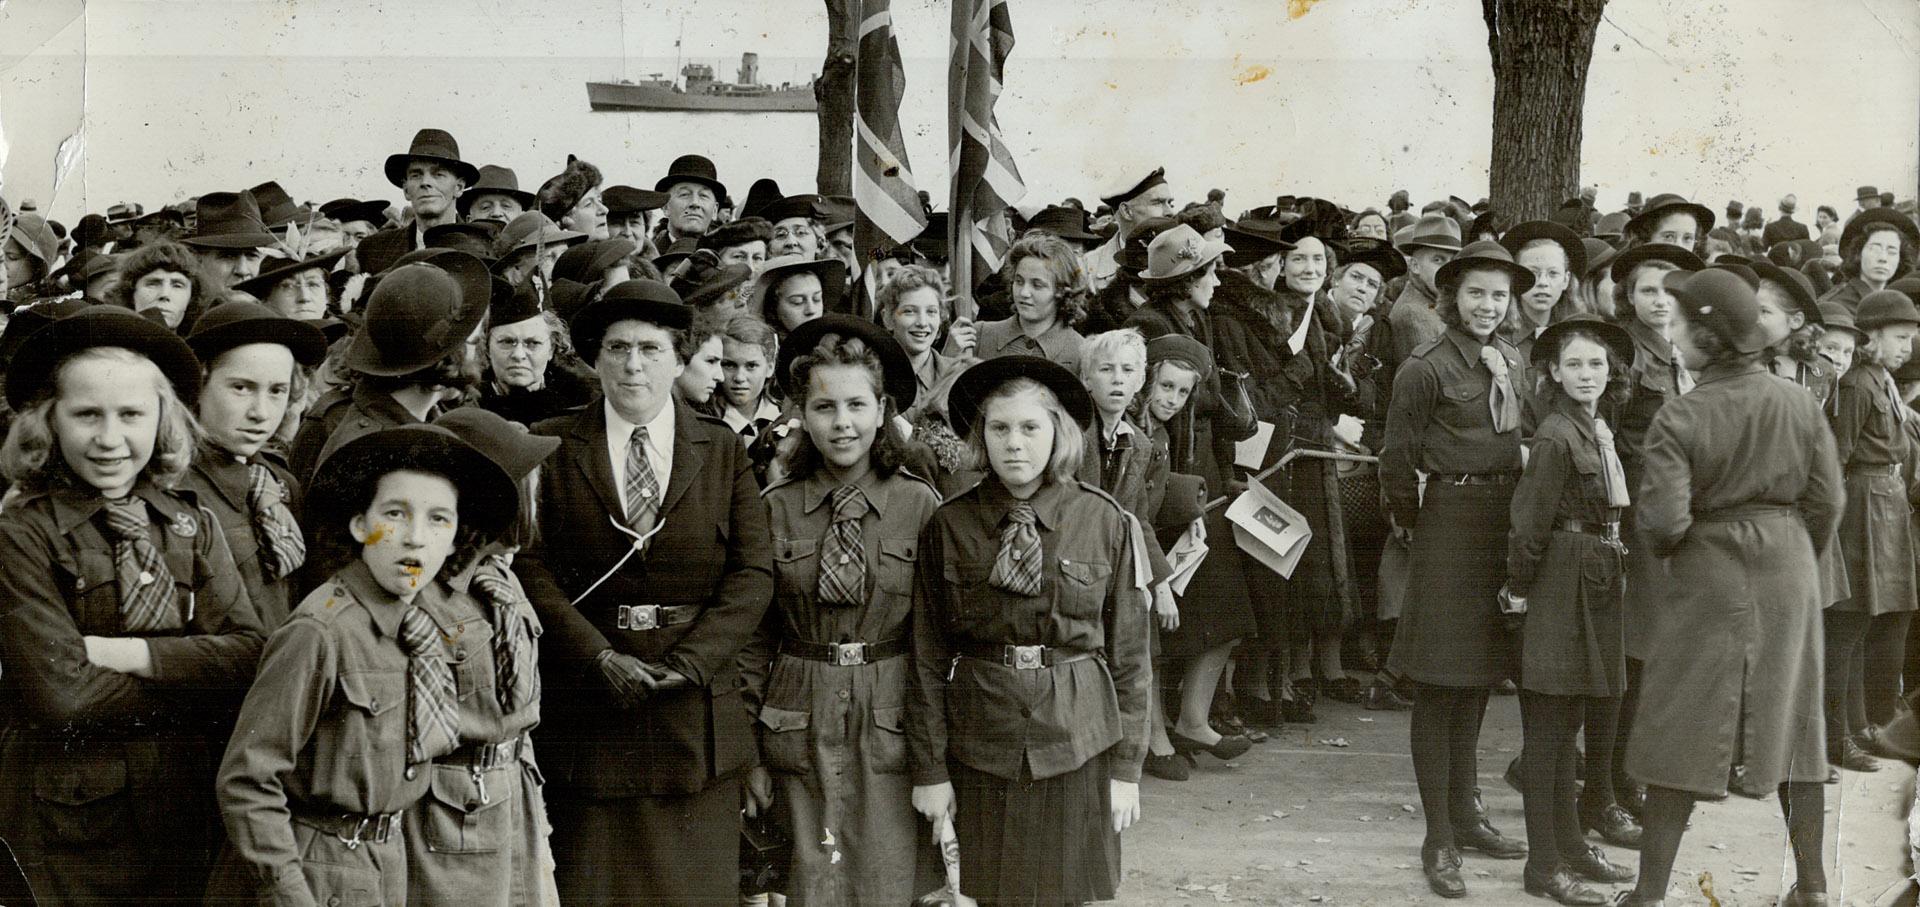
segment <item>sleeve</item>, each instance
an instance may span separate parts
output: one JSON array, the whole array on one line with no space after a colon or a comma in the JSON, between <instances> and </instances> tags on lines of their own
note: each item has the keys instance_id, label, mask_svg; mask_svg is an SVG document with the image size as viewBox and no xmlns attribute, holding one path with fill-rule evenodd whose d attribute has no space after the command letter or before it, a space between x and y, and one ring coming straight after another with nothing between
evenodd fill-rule
<instances>
[{"instance_id":1,"label":"sleeve","mask_svg":"<svg viewBox=\"0 0 1920 907\"><path fill-rule=\"evenodd\" d=\"M667 666L685 675L695 686L709 686L727 663L735 661L759 625L771 601L773 590L771 541L768 511L744 451L734 444L725 458L732 469L728 521L729 532L724 573L713 601L704 608L689 629L662 657Z\"/></svg>"},{"instance_id":2,"label":"sleeve","mask_svg":"<svg viewBox=\"0 0 1920 907\"><path fill-rule=\"evenodd\" d=\"M1432 416L1434 401L1439 391L1438 382L1430 364L1422 359L1410 359L1400 370L1395 380L1379 464L1380 479L1389 513L1400 527L1410 529L1416 525L1419 507L1417 467L1421 460L1421 438Z\"/></svg>"},{"instance_id":3,"label":"sleeve","mask_svg":"<svg viewBox=\"0 0 1920 907\"><path fill-rule=\"evenodd\" d=\"M1115 553L1111 584L1104 615L1107 664L1118 702L1121 738L1111 749L1110 776L1115 780L1137 783L1140 778L1147 745L1151 674L1149 647L1149 610L1139 605L1138 599L1142 592L1135 584L1134 546L1128 537L1134 522L1123 513L1110 543Z\"/></svg>"},{"instance_id":4,"label":"sleeve","mask_svg":"<svg viewBox=\"0 0 1920 907\"><path fill-rule=\"evenodd\" d=\"M1691 468L1683 440L1689 426L1682 424L1684 408L1676 405L1677 401L1663 407L1655 416L1645 438L1641 482L1635 496L1637 524L1656 554L1663 558L1675 552L1691 527Z\"/></svg>"},{"instance_id":5,"label":"sleeve","mask_svg":"<svg viewBox=\"0 0 1920 907\"><path fill-rule=\"evenodd\" d=\"M908 725L912 782L916 787L948 782L947 753L946 687L953 654L943 631L944 624L940 617L948 593L944 579L943 530L937 516L921 531L911 618L913 667Z\"/></svg>"},{"instance_id":6,"label":"sleeve","mask_svg":"<svg viewBox=\"0 0 1920 907\"><path fill-rule=\"evenodd\" d=\"M208 574L196 578L195 594L208 600L195 609L197 615L218 615L215 625L194 627L198 634L148 639L154 684L190 691L229 690L238 695L252 679L262 650L265 632L215 517L202 507L196 561L205 565Z\"/></svg>"},{"instance_id":7,"label":"sleeve","mask_svg":"<svg viewBox=\"0 0 1920 907\"><path fill-rule=\"evenodd\" d=\"M1508 557L1508 587L1515 596L1525 597L1529 593L1537 570L1550 542L1559 501L1570 472L1571 453L1565 441L1556 437L1536 438L1530 460L1513 496L1510 508L1511 523Z\"/></svg>"},{"instance_id":8,"label":"sleeve","mask_svg":"<svg viewBox=\"0 0 1920 907\"><path fill-rule=\"evenodd\" d=\"M216 795L231 847L252 872L265 903L305 907L314 903L306 885L292 825L287 783L326 709L338 674L338 654L324 627L309 618L295 618L269 639L257 681L247 695L223 758L216 785Z\"/></svg>"},{"instance_id":9,"label":"sleeve","mask_svg":"<svg viewBox=\"0 0 1920 907\"><path fill-rule=\"evenodd\" d=\"M550 678L557 672L577 677L589 671L597 654L612 647L606 637L576 608L548 565L549 556L557 563L565 563L566 552L548 552L548 542L569 537L567 522L579 518L569 507L570 500L580 488L562 488L562 468L542 469L540 481L539 534L534 544L514 558L513 571L520 581L544 629L540 642L542 669Z\"/></svg>"},{"instance_id":10,"label":"sleeve","mask_svg":"<svg viewBox=\"0 0 1920 907\"><path fill-rule=\"evenodd\" d=\"M1798 505L1817 553L1823 553L1834 540L1836 528L1845 505L1845 492L1840 465L1830 433L1822 430L1816 410L1808 442L1810 452L1808 478Z\"/></svg>"},{"instance_id":11,"label":"sleeve","mask_svg":"<svg viewBox=\"0 0 1920 907\"><path fill-rule=\"evenodd\" d=\"M1834 411L1831 420L1833 444L1836 460L1842 467L1850 461L1853 449L1869 419L1873 417L1873 403L1866 392L1855 382L1841 380L1835 391Z\"/></svg>"}]
</instances>

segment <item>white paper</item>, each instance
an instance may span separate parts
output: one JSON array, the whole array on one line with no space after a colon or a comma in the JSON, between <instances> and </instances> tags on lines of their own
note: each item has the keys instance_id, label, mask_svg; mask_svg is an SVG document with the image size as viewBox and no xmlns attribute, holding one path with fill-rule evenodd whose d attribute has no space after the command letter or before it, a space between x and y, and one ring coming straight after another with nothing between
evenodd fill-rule
<instances>
[{"instance_id":1,"label":"white paper","mask_svg":"<svg viewBox=\"0 0 1920 907\"><path fill-rule=\"evenodd\" d=\"M1256 471L1262 467L1275 430L1274 424L1264 421L1259 421L1252 436L1235 444L1235 466Z\"/></svg>"},{"instance_id":2,"label":"white paper","mask_svg":"<svg viewBox=\"0 0 1920 907\"><path fill-rule=\"evenodd\" d=\"M1290 577L1312 536L1304 516L1281 500L1259 482L1254 482L1229 506L1227 517L1233 523L1236 542L1241 549L1283 577Z\"/></svg>"},{"instance_id":3,"label":"white paper","mask_svg":"<svg viewBox=\"0 0 1920 907\"><path fill-rule=\"evenodd\" d=\"M1172 568L1169 584L1176 595L1185 595L1187 588L1200 565L1204 562L1210 550L1206 542L1206 532L1204 519L1196 519L1166 553Z\"/></svg>"}]
</instances>

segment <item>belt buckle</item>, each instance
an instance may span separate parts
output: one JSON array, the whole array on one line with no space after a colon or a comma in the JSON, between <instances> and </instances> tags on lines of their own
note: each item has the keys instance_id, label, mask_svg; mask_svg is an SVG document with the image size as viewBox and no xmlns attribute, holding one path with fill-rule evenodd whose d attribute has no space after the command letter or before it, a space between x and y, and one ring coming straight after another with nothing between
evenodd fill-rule
<instances>
[{"instance_id":1,"label":"belt buckle","mask_svg":"<svg viewBox=\"0 0 1920 907\"><path fill-rule=\"evenodd\" d=\"M642 605L640 606L620 606L617 615L618 628L625 630L641 631L657 629L660 625L660 605Z\"/></svg>"},{"instance_id":2,"label":"belt buckle","mask_svg":"<svg viewBox=\"0 0 1920 907\"><path fill-rule=\"evenodd\" d=\"M399 824L401 813L388 813L374 817L371 823L373 834L370 840L377 844L384 844L389 840Z\"/></svg>"},{"instance_id":3,"label":"belt buckle","mask_svg":"<svg viewBox=\"0 0 1920 907\"><path fill-rule=\"evenodd\" d=\"M1044 667L1044 646L1037 645L1025 646L1009 646L1011 653L1011 667L1022 670L1036 670Z\"/></svg>"},{"instance_id":4,"label":"belt buckle","mask_svg":"<svg viewBox=\"0 0 1920 907\"><path fill-rule=\"evenodd\" d=\"M833 653L832 663L836 666L859 666L868 663L867 650L867 644L863 642L853 642L849 643L832 643Z\"/></svg>"},{"instance_id":5,"label":"belt buckle","mask_svg":"<svg viewBox=\"0 0 1920 907\"><path fill-rule=\"evenodd\" d=\"M354 820L353 816L343 815L342 827L351 829L350 834L342 834L339 829L334 832L336 838L350 851L356 850L363 841L370 821L368 817L362 816Z\"/></svg>"}]
</instances>

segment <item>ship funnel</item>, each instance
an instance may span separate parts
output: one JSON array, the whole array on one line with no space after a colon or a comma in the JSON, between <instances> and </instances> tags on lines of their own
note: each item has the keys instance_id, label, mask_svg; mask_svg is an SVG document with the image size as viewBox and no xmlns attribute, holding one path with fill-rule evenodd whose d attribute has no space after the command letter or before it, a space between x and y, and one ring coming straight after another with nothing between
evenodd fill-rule
<instances>
[{"instance_id":1,"label":"ship funnel","mask_svg":"<svg viewBox=\"0 0 1920 907\"><path fill-rule=\"evenodd\" d=\"M758 54L753 52L744 52L742 56L737 83L744 85L754 85L759 84L758 73Z\"/></svg>"}]
</instances>

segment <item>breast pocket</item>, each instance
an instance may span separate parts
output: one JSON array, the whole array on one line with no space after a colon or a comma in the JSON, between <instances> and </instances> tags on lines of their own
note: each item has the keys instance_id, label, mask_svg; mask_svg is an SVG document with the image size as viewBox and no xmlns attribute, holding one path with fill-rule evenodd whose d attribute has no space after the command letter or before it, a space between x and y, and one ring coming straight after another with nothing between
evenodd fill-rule
<instances>
[{"instance_id":1,"label":"breast pocket","mask_svg":"<svg viewBox=\"0 0 1920 907\"><path fill-rule=\"evenodd\" d=\"M956 564L950 562L943 565L943 579L947 590L946 599L949 610L947 617L950 627L972 626L988 620L997 614L1008 594L987 585L994 564L990 560L985 563Z\"/></svg>"},{"instance_id":2,"label":"breast pocket","mask_svg":"<svg viewBox=\"0 0 1920 907\"><path fill-rule=\"evenodd\" d=\"M520 770L518 763L509 763L476 773L465 766L434 764L428 797L421 804L425 842L431 852L451 854L480 854L501 851L510 835L512 812L508 807L512 785L512 775Z\"/></svg>"},{"instance_id":3,"label":"breast pocket","mask_svg":"<svg viewBox=\"0 0 1920 907\"><path fill-rule=\"evenodd\" d=\"M66 588L70 591L69 606L79 630L86 635L118 636L124 633L120 611L116 568L110 550L95 550L84 549L71 552L70 556L57 558L59 566L65 575Z\"/></svg>"},{"instance_id":4,"label":"breast pocket","mask_svg":"<svg viewBox=\"0 0 1920 907\"><path fill-rule=\"evenodd\" d=\"M33 794L42 832L50 842L71 846L109 846L133 833L131 805L126 765L118 752L108 753L83 753L77 758L33 766Z\"/></svg>"},{"instance_id":5,"label":"breast pocket","mask_svg":"<svg viewBox=\"0 0 1920 907\"><path fill-rule=\"evenodd\" d=\"M777 590L784 597L803 597L812 593L817 588L818 554L818 539L774 539L774 564Z\"/></svg>"},{"instance_id":6,"label":"breast pocket","mask_svg":"<svg viewBox=\"0 0 1920 907\"><path fill-rule=\"evenodd\" d=\"M1467 430L1486 424L1490 411L1486 401L1490 386L1468 380L1445 385L1441 389L1441 404L1435 409L1434 420L1458 430Z\"/></svg>"},{"instance_id":7,"label":"breast pocket","mask_svg":"<svg viewBox=\"0 0 1920 907\"><path fill-rule=\"evenodd\" d=\"M1109 588L1112 569L1111 565L1066 559L1062 559L1059 568L1061 580L1058 584L1058 606L1063 614L1077 618L1093 619L1099 616Z\"/></svg>"},{"instance_id":8,"label":"breast pocket","mask_svg":"<svg viewBox=\"0 0 1920 907\"><path fill-rule=\"evenodd\" d=\"M406 735L405 719L406 679L403 671L353 671L339 675L339 692L344 705L340 712L341 749L345 754L364 756L404 748Z\"/></svg>"},{"instance_id":9,"label":"breast pocket","mask_svg":"<svg viewBox=\"0 0 1920 907\"><path fill-rule=\"evenodd\" d=\"M911 538L879 539L880 557L877 565L876 585L879 590L889 594L907 596L912 595L915 572L917 565L917 540Z\"/></svg>"}]
</instances>

